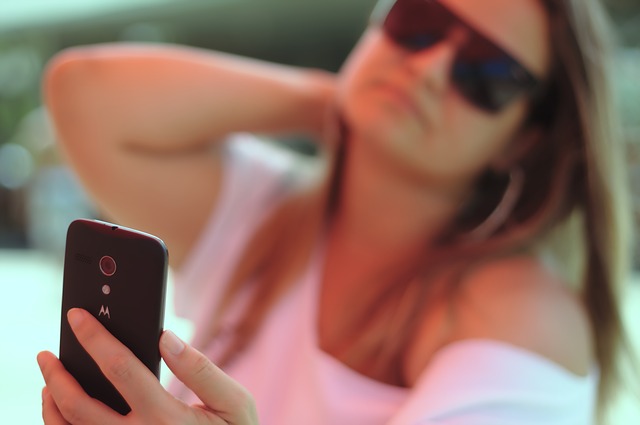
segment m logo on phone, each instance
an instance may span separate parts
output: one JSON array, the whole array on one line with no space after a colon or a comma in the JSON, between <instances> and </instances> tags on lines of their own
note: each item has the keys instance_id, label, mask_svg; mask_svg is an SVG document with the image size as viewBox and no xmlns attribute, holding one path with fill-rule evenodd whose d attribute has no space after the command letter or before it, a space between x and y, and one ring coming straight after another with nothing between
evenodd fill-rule
<instances>
[{"instance_id":1,"label":"m logo on phone","mask_svg":"<svg viewBox=\"0 0 640 425\"><path fill-rule=\"evenodd\" d=\"M109 308L110 307L102 305L99 312L98 316L107 316L110 320L110 315Z\"/></svg>"}]
</instances>

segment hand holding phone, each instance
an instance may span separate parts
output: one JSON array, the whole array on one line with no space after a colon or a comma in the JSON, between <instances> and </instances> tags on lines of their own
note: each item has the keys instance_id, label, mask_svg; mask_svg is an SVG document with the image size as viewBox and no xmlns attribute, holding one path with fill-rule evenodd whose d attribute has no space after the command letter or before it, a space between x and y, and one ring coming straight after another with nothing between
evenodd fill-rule
<instances>
[{"instance_id":1,"label":"hand holding phone","mask_svg":"<svg viewBox=\"0 0 640 425\"><path fill-rule=\"evenodd\" d=\"M78 342L69 325L66 316L69 309L76 307L85 309L100 321L106 329L125 345L159 378L160 368L160 357L158 342L163 328L168 260L168 252L163 242L153 235L102 221L80 219L72 222L68 228L64 266L60 350L60 359L65 367L89 395L101 401L120 413L125 414L130 411L129 406L115 388L104 376L94 361Z\"/></svg>"}]
</instances>

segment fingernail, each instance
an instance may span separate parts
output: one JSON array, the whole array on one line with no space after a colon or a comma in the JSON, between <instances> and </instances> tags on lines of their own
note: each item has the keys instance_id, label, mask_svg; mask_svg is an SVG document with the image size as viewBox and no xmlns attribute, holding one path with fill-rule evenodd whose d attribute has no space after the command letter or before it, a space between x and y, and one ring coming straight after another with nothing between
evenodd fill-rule
<instances>
[{"instance_id":1,"label":"fingernail","mask_svg":"<svg viewBox=\"0 0 640 425\"><path fill-rule=\"evenodd\" d=\"M74 328L75 328L81 324L85 317L85 314L83 310L77 308L73 308L68 311L67 316L69 323L73 329Z\"/></svg>"},{"instance_id":2,"label":"fingernail","mask_svg":"<svg viewBox=\"0 0 640 425\"><path fill-rule=\"evenodd\" d=\"M46 361L45 357L45 353L44 351L39 353L38 354L36 358L40 370L44 372L45 363Z\"/></svg>"},{"instance_id":3,"label":"fingernail","mask_svg":"<svg viewBox=\"0 0 640 425\"><path fill-rule=\"evenodd\" d=\"M180 339L170 330L165 330L163 334L161 342L166 349L173 355L175 356L179 355L183 351L185 347L185 343Z\"/></svg>"},{"instance_id":4,"label":"fingernail","mask_svg":"<svg viewBox=\"0 0 640 425\"><path fill-rule=\"evenodd\" d=\"M47 387L45 387L47 386L43 387L42 391L41 395L42 393L42 400L44 401L45 399L48 395L49 391Z\"/></svg>"},{"instance_id":5,"label":"fingernail","mask_svg":"<svg viewBox=\"0 0 640 425\"><path fill-rule=\"evenodd\" d=\"M41 358L41 353L38 353L36 360L38 365L41 370L43 369L43 362Z\"/></svg>"}]
</instances>

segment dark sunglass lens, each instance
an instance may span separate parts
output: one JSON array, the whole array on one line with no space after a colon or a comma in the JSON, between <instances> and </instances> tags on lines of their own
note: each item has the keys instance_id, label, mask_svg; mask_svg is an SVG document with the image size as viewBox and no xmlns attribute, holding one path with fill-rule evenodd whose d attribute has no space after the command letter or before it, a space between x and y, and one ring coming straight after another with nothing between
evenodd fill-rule
<instances>
[{"instance_id":1,"label":"dark sunglass lens","mask_svg":"<svg viewBox=\"0 0 640 425\"><path fill-rule=\"evenodd\" d=\"M479 34L474 33L469 41L458 53L453 69L453 79L460 90L471 102L484 109L491 111L497 111L512 100L524 90L528 88L527 72L504 51Z\"/></svg>"},{"instance_id":2,"label":"dark sunglass lens","mask_svg":"<svg viewBox=\"0 0 640 425\"><path fill-rule=\"evenodd\" d=\"M451 18L447 15L443 13L443 9L439 7L437 2L430 0L397 0L388 13L383 24L383 28L387 35L395 42L410 50L418 50L426 48L434 44L442 39L451 22Z\"/></svg>"},{"instance_id":3,"label":"dark sunglass lens","mask_svg":"<svg viewBox=\"0 0 640 425\"><path fill-rule=\"evenodd\" d=\"M507 61L481 62L468 62L460 60L454 64L453 71L453 79L457 87L464 96L477 106L490 111L496 111L508 103L521 92L523 88L510 76L511 63Z\"/></svg>"},{"instance_id":4,"label":"dark sunglass lens","mask_svg":"<svg viewBox=\"0 0 640 425\"><path fill-rule=\"evenodd\" d=\"M453 74L453 80L460 93L467 98L470 102L479 107L486 110L494 111L498 108L493 104L489 86L477 64L470 63L458 62L454 65Z\"/></svg>"}]
</instances>

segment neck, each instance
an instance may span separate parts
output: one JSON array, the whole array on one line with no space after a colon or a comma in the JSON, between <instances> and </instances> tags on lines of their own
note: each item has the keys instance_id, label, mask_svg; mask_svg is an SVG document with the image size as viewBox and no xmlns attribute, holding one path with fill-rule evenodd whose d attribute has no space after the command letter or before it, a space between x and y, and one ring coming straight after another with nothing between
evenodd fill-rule
<instances>
[{"instance_id":1,"label":"neck","mask_svg":"<svg viewBox=\"0 0 640 425\"><path fill-rule=\"evenodd\" d=\"M463 197L463 191L447 190L402 174L383 161L377 161L374 155L367 156L365 152L351 153L345 160L340 196L338 200L330 235L333 249L337 249L345 257L376 274L382 268L402 267L419 260L458 209ZM359 143L350 143L350 149L358 149Z\"/></svg>"},{"instance_id":2,"label":"neck","mask_svg":"<svg viewBox=\"0 0 640 425\"><path fill-rule=\"evenodd\" d=\"M396 305L392 298L402 296L399 292L389 293L395 287L402 289L402 283L411 281L428 254L431 243L458 209L459 197L442 195L438 190L429 190L430 185L400 175L396 170L385 168L388 164L383 161L379 164L372 158L367 158L364 153L350 151L345 159L339 194L328 232L321 296L320 333L323 347L330 352L336 347L341 348L352 335L350 331L361 325L363 318L372 313L370 308L384 298L391 303L387 307Z\"/></svg>"}]
</instances>

